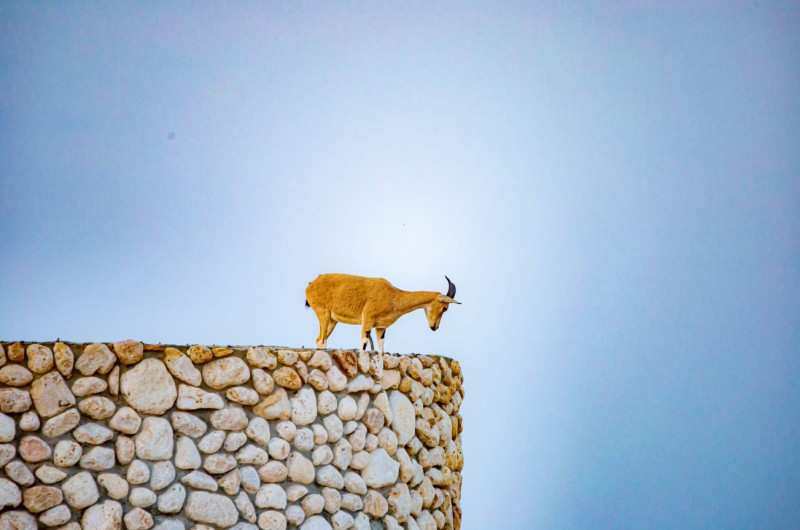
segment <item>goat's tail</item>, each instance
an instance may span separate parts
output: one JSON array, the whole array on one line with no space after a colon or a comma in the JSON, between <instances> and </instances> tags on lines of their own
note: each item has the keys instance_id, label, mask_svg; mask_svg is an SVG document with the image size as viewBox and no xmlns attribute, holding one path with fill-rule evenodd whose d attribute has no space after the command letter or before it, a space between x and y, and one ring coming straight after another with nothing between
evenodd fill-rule
<instances>
[{"instance_id":1,"label":"goat's tail","mask_svg":"<svg viewBox=\"0 0 800 530\"><path fill-rule=\"evenodd\" d=\"M305 303L305 307L308 308L310 307L310 305L306 299Z\"/></svg>"}]
</instances>

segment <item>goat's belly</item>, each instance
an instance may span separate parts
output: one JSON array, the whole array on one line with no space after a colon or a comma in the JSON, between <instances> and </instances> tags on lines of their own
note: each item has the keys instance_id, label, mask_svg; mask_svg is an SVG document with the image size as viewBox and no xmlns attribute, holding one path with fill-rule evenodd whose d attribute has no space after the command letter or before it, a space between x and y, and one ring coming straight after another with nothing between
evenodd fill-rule
<instances>
[{"instance_id":1,"label":"goat's belly","mask_svg":"<svg viewBox=\"0 0 800 530\"><path fill-rule=\"evenodd\" d=\"M332 313L332 317L336 322L354 325L361 325L361 319L343 315L338 314L334 312Z\"/></svg>"}]
</instances>

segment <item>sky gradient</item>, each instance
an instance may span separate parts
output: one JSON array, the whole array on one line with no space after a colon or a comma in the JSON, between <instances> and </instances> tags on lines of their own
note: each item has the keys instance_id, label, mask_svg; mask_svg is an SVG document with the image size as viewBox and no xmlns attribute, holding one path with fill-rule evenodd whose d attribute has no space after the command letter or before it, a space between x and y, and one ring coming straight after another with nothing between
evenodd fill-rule
<instances>
[{"instance_id":1,"label":"sky gradient","mask_svg":"<svg viewBox=\"0 0 800 530\"><path fill-rule=\"evenodd\" d=\"M463 529L796 529L800 523L800 7L791 2L707 3L505 3L29 2L0 2L0 339L187 343L313 346L318 321L304 306L304 287L320 272L341 272L384 277L403 290L446 290L445 273L456 283L461 304L447 312L436 334L427 329L422 311L406 316L387 331L386 351L449 355L459 360L465 376ZM341 325L333 332L329 347L358 347L358 327Z\"/></svg>"}]
</instances>

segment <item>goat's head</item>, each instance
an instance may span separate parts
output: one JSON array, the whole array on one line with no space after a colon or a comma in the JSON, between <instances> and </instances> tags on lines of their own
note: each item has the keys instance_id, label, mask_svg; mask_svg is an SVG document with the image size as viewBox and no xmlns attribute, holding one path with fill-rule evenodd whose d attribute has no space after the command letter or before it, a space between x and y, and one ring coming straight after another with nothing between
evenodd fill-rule
<instances>
[{"instance_id":1,"label":"goat's head","mask_svg":"<svg viewBox=\"0 0 800 530\"><path fill-rule=\"evenodd\" d=\"M425 306L425 313L431 330L436 331L440 324L441 319L445 311L447 310L450 303L461 304L454 299L456 291L455 285L445 276L448 282L448 291L446 295L440 294Z\"/></svg>"}]
</instances>

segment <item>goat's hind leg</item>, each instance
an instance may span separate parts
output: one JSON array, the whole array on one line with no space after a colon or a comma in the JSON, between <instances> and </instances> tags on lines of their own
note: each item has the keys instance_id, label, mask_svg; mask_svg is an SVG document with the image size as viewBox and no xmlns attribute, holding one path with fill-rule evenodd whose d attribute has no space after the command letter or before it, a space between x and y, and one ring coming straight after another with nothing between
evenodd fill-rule
<instances>
[{"instance_id":1,"label":"goat's hind leg","mask_svg":"<svg viewBox=\"0 0 800 530\"><path fill-rule=\"evenodd\" d=\"M316 341L317 347L321 349L326 348L327 339L336 323L332 319L329 313L325 312L317 312L316 314L318 318L320 328L319 335Z\"/></svg>"}]
</instances>

